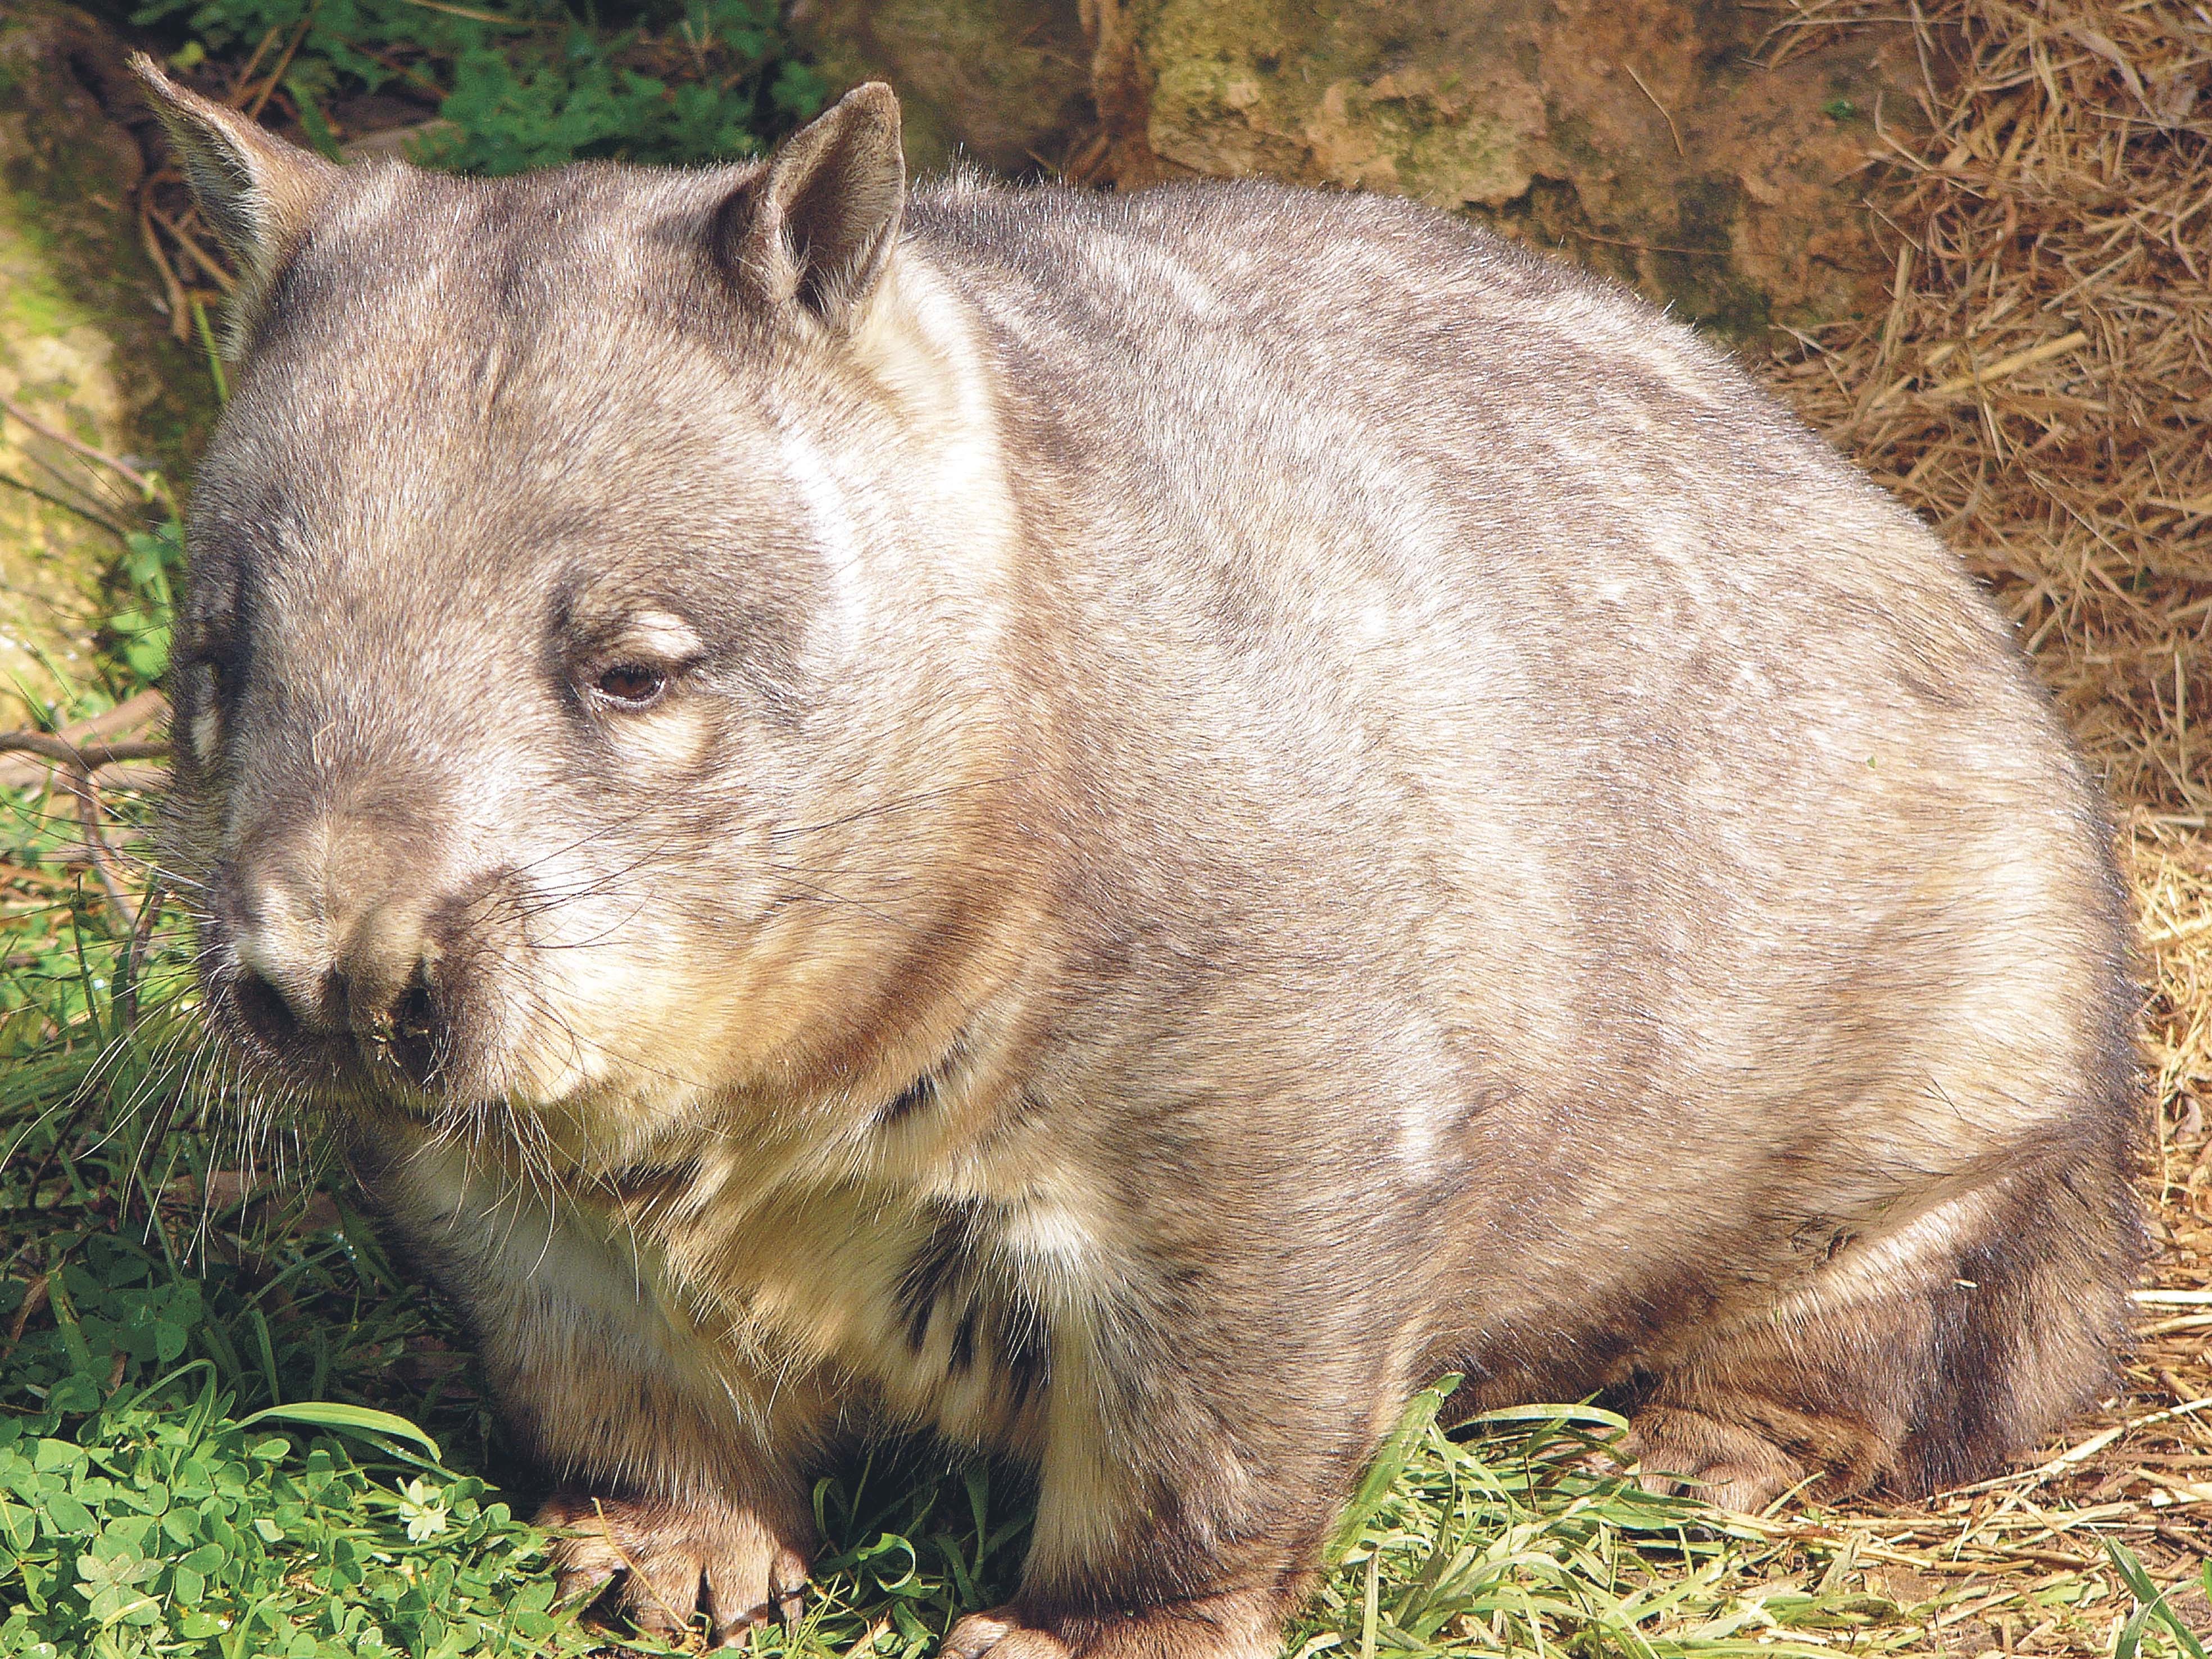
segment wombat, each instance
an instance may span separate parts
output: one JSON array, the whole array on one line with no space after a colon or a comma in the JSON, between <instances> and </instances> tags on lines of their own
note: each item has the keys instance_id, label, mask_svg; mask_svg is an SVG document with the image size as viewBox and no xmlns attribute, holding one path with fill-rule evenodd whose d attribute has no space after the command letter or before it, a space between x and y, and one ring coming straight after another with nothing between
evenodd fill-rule
<instances>
[{"instance_id":1,"label":"wombat","mask_svg":"<svg viewBox=\"0 0 2212 1659\"><path fill-rule=\"evenodd\" d=\"M960 178L909 191L890 90L856 89L764 161L678 173L602 164L493 181L317 160L142 67L201 202L240 262L233 395L198 478L176 672L176 860L204 897L197 943L208 1018L264 1080L331 1116L399 1235L472 1322L506 1421L556 1477L563 1588L726 1638L798 1606L812 1540L808 1480L845 1437L918 1426L1033 1464L1039 1507L1019 1593L946 1638L960 1659L1254 1659L1273 1652L1346 1492L1415 1389L1459 1370L1458 1411L1598 1395L1629 1411L1643 1470L1744 1509L1808 1482L1909 1494L1984 1474L2045 1434L2106 1378L2140 1254L2128 910L2100 799L1995 613L1940 544L1697 339L1625 293L1408 202L1238 183L1114 196Z\"/></svg>"}]
</instances>

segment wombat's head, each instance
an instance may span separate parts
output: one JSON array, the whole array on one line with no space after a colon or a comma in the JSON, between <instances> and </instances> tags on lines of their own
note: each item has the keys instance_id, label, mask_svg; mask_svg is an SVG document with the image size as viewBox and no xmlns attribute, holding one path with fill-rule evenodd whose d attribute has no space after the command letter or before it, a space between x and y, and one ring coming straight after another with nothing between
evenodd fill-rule
<instances>
[{"instance_id":1,"label":"wombat's head","mask_svg":"<svg viewBox=\"0 0 2212 1659\"><path fill-rule=\"evenodd\" d=\"M173 84L139 60L200 204L243 272L228 330L234 390L198 476L191 518L191 578L174 649L175 861L201 888L200 970L210 1020L265 1073L372 1110L440 1117L496 1104L533 1111L577 1157L623 1160L670 1127L754 1100L857 1097L943 1048L950 1006L994 973L985 916L1006 884L993 659L1010 517L981 369L958 304L898 248L904 189L896 100L881 85L860 88L765 162L676 173L596 164L510 180L460 180L389 162L338 168Z\"/></svg>"}]
</instances>

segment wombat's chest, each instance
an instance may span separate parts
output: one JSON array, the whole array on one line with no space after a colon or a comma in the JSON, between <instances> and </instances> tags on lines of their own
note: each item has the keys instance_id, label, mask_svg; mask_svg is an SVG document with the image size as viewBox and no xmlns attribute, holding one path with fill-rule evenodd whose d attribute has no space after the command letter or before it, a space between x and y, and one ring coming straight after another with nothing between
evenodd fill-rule
<instances>
[{"instance_id":1,"label":"wombat's chest","mask_svg":"<svg viewBox=\"0 0 2212 1659\"><path fill-rule=\"evenodd\" d=\"M1045 1264L1024 1247L1013 1208L988 1200L875 1203L860 1194L838 1192L719 1224L709 1216L671 1239L664 1260L670 1283L701 1307L700 1335L738 1362L817 1368L872 1386L890 1413L965 1437L998 1439L1017 1433L1052 1380L1055 1325L1067 1310L1052 1304Z\"/></svg>"},{"instance_id":2,"label":"wombat's chest","mask_svg":"<svg viewBox=\"0 0 2212 1659\"><path fill-rule=\"evenodd\" d=\"M1049 1394L1092 1350L1087 1335L1107 1289L1109 1250L1091 1219L1048 1199L924 1196L841 1188L752 1201L724 1200L679 1182L610 1203L596 1194L554 1200L480 1191L480 1178L451 1167L435 1182L441 1253L468 1258L465 1283L480 1328L523 1330L533 1347L554 1340L581 1354L676 1381L710 1417L732 1399L757 1399L807 1377L842 1401L872 1395L884 1418L1019 1452L1035 1450Z\"/></svg>"},{"instance_id":3,"label":"wombat's chest","mask_svg":"<svg viewBox=\"0 0 2212 1659\"><path fill-rule=\"evenodd\" d=\"M836 1194L676 1240L666 1260L669 1276L711 1310L701 1334L727 1355L780 1368L790 1361L872 1386L890 1414L972 1440L1024 1439L1054 1376L1056 1330L1074 1310L1064 1295L1068 1278L1029 1247L1023 1216L1015 1206L984 1199L875 1204L855 1194Z\"/></svg>"}]
</instances>

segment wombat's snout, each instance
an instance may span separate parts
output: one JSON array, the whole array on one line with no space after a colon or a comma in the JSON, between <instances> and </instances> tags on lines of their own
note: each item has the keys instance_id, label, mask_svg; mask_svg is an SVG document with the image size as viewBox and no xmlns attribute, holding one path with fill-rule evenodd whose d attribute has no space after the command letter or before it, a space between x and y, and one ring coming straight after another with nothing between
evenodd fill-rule
<instances>
[{"instance_id":1,"label":"wombat's snout","mask_svg":"<svg viewBox=\"0 0 2212 1659\"><path fill-rule=\"evenodd\" d=\"M421 877L330 858L322 870L278 854L233 865L217 900L234 970L213 981L214 1011L281 1065L345 1068L352 1061L428 1091L442 1086L455 1054L451 935L456 903Z\"/></svg>"}]
</instances>

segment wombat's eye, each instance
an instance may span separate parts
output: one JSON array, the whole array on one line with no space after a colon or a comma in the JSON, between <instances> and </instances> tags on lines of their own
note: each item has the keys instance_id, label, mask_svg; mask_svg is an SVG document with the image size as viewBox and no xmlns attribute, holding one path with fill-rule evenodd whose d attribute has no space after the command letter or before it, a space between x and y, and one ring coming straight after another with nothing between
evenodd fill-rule
<instances>
[{"instance_id":1,"label":"wombat's eye","mask_svg":"<svg viewBox=\"0 0 2212 1659\"><path fill-rule=\"evenodd\" d=\"M666 675L659 669L635 664L617 664L602 671L594 685L604 700L626 708L642 708L657 701L666 687Z\"/></svg>"}]
</instances>

